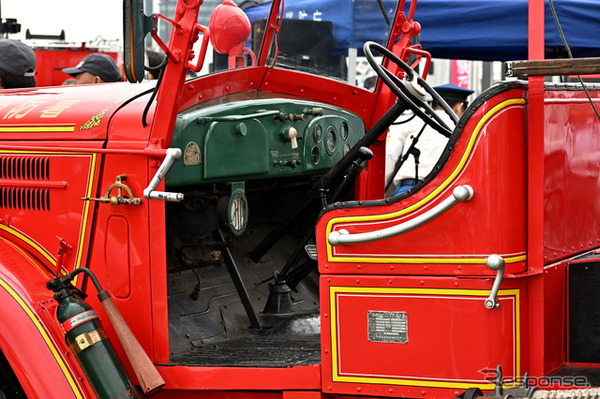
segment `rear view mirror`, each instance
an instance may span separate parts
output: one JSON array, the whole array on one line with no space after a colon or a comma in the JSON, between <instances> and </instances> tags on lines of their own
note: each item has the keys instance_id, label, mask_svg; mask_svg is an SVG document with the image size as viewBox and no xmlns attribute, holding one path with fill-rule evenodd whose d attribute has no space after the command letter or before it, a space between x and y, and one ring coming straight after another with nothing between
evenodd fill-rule
<instances>
[{"instance_id":1,"label":"rear view mirror","mask_svg":"<svg viewBox=\"0 0 600 399\"><path fill-rule=\"evenodd\" d=\"M144 66L145 52L144 41L147 34L151 31L153 27L156 28L156 24L152 18L145 15L143 8L143 0L123 0L123 18L124 40L124 70L128 81L132 83L141 82L144 77Z\"/></svg>"}]
</instances>

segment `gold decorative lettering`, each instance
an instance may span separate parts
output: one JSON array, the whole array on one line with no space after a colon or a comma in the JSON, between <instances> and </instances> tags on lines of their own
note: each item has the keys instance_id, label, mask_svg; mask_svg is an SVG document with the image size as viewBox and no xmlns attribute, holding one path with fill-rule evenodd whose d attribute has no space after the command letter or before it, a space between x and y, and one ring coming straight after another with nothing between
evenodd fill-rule
<instances>
[{"instance_id":1,"label":"gold decorative lettering","mask_svg":"<svg viewBox=\"0 0 600 399\"><path fill-rule=\"evenodd\" d=\"M22 118L34 109L44 103L44 101L31 101L31 102L19 104L19 105L13 108L5 114L4 119L18 119Z\"/></svg>"},{"instance_id":2,"label":"gold decorative lettering","mask_svg":"<svg viewBox=\"0 0 600 399\"><path fill-rule=\"evenodd\" d=\"M0 102L0 110L1 110L9 106L10 104L11 106L11 102L3 101L5 102Z\"/></svg>"},{"instance_id":3,"label":"gold decorative lettering","mask_svg":"<svg viewBox=\"0 0 600 399\"><path fill-rule=\"evenodd\" d=\"M41 111L40 118L55 118L63 111L82 101L80 100L63 100L49 106Z\"/></svg>"}]
</instances>

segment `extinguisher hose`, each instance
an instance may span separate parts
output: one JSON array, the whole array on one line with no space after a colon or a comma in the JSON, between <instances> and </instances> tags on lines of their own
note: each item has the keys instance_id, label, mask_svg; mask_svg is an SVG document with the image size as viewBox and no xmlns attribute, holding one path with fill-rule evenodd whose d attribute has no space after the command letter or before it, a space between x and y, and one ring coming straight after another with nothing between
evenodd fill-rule
<instances>
[{"instance_id":1,"label":"extinguisher hose","mask_svg":"<svg viewBox=\"0 0 600 399\"><path fill-rule=\"evenodd\" d=\"M87 275L90 279L95 287L98 293L98 298L101 302L111 296L104 290L98 280L94 273L89 269L85 267L81 267L71 272L64 275L51 280L47 284L47 288L55 292L66 285L78 274L83 273Z\"/></svg>"}]
</instances>

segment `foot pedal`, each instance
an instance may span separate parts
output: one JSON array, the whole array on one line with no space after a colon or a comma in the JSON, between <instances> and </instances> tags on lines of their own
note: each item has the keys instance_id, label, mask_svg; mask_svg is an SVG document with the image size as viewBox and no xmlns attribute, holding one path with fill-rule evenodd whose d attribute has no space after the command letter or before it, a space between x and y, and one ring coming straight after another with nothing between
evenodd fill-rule
<instances>
[{"instance_id":1,"label":"foot pedal","mask_svg":"<svg viewBox=\"0 0 600 399\"><path fill-rule=\"evenodd\" d=\"M317 261L317 248L316 244L308 244L305 246L305 250L310 259Z\"/></svg>"}]
</instances>

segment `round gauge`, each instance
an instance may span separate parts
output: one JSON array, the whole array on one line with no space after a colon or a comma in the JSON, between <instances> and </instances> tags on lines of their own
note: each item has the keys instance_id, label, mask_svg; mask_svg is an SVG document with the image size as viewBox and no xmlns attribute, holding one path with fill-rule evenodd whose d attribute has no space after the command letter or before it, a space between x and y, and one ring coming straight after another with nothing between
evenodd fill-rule
<instances>
[{"instance_id":1,"label":"round gauge","mask_svg":"<svg viewBox=\"0 0 600 399\"><path fill-rule=\"evenodd\" d=\"M348 137L349 129L348 131L348 126L344 121L341 126L340 135L341 139L345 141Z\"/></svg>"},{"instance_id":2,"label":"round gauge","mask_svg":"<svg viewBox=\"0 0 600 399\"><path fill-rule=\"evenodd\" d=\"M244 196L240 195L236 195L230 202L229 219L230 225L233 232L237 234L241 234L245 230L247 223L247 205Z\"/></svg>"},{"instance_id":3,"label":"round gauge","mask_svg":"<svg viewBox=\"0 0 600 399\"><path fill-rule=\"evenodd\" d=\"M321 125L317 124L316 124L313 131L313 137L315 142L320 142L322 138L322 129Z\"/></svg>"},{"instance_id":4,"label":"round gauge","mask_svg":"<svg viewBox=\"0 0 600 399\"><path fill-rule=\"evenodd\" d=\"M317 164L319 162L320 156L320 152L319 150L316 146L312 148L311 155L311 160L313 164Z\"/></svg>"},{"instance_id":5,"label":"round gauge","mask_svg":"<svg viewBox=\"0 0 600 399\"><path fill-rule=\"evenodd\" d=\"M349 152L351 148L349 144L348 143L344 143L343 150L343 154L344 156Z\"/></svg>"},{"instance_id":6,"label":"round gauge","mask_svg":"<svg viewBox=\"0 0 600 399\"><path fill-rule=\"evenodd\" d=\"M327 150L331 153L334 151L336 143L336 137L335 132L333 128L329 128L327 131L326 144Z\"/></svg>"}]
</instances>

